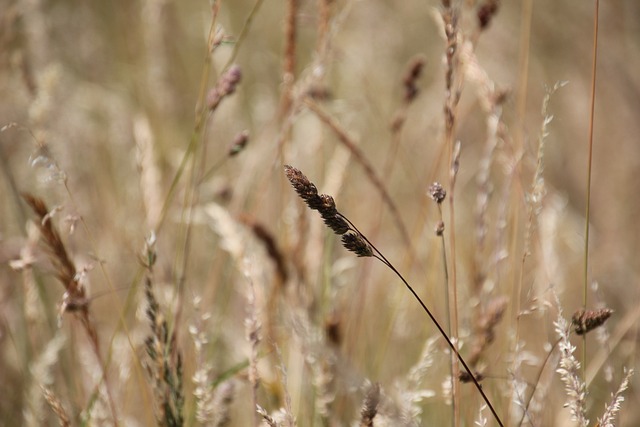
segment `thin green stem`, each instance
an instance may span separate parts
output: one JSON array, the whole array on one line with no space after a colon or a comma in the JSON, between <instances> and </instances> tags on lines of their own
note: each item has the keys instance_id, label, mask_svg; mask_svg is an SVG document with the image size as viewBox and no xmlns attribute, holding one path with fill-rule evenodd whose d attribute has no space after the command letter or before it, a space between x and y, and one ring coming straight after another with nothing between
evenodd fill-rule
<instances>
[{"instance_id":1,"label":"thin green stem","mask_svg":"<svg viewBox=\"0 0 640 427\"><path fill-rule=\"evenodd\" d=\"M586 310L587 306L588 286L589 244L590 218L591 183L592 179L592 167L593 145L594 127L596 82L598 42L599 0L595 0L593 39L591 94L591 100L589 124L588 149L587 180L587 193L585 221L584 261L583 305ZM586 366L586 333L583 337L583 350L582 359L583 375L584 377Z\"/></svg>"},{"instance_id":2,"label":"thin green stem","mask_svg":"<svg viewBox=\"0 0 640 427\"><path fill-rule=\"evenodd\" d=\"M448 290L449 276L446 249L446 240L443 233L440 234L442 257L444 276L444 287L445 305L447 313L447 331L449 336L451 336L451 327L450 304L450 299ZM454 363L452 359L452 363L449 365L451 380L451 390L453 391L455 386ZM443 218L441 206L442 205L438 204L438 209L440 220L443 223ZM453 416L455 420L456 411L454 405L452 405Z\"/></svg>"}]
</instances>

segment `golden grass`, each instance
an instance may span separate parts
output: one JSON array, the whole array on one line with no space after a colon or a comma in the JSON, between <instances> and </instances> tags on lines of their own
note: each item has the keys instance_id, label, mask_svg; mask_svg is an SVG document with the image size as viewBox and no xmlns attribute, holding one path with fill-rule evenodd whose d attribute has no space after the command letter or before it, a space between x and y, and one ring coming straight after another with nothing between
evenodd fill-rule
<instances>
[{"instance_id":1,"label":"golden grass","mask_svg":"<svg viewBox=\"0 0 640 427\"><path fill-rule=\"evenodd\" d=\"M502 2L494 0L403 2L214 0L210 2L140 0L107 2L9 2L0 14L0 390L0 425L300 425L466 425L551 426L573 425L571 414L585 425L637 425L640 419L637 376L638 284L638 162L640 45L635 2L600 4L598 45L594 52L592 2ZM448 346L393 273L397 272L440 325ZM302 198L319 216L300 203L286 178Z\"/></svg>"}]
</instances>

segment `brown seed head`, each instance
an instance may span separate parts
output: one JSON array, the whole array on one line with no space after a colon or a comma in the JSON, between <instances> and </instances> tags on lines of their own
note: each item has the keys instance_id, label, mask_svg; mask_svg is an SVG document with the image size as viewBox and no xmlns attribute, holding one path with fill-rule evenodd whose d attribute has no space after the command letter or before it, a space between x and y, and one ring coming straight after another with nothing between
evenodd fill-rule
<instances>
[{"instance_id":1,"label":"brown seed head","mask_svg":"<svg viewBox=\"0 0 640 427\"><path fill-rule=\"evenodd\" d=\"M249 138L249 133L246 129L235 136L231 145L228 152L229 157L235 156L241 152L246 146L248 142Z\"/></svg>"},{"instance_id":2,"label":"brown seed head","mask_svg":"<svg viewBox=\"0 0 640 427\"><path fill-rule=\"evenodd\" d=\"M469 383L473 381L471 375L466 371L461 371L458 376L459 381L463 383ZM480 372L477 371L473 373L475 377L478 382L482 381L485 378L484 375Z\"/></svg>"},{"instance_id":3,"label":"brown seed head","mask_svg":"<svg viewBox=\"0 0 640 427\"><path fill-rule=\"evenodd\" d=\"M572 319L572 325L576 334L583 335L600 326L603 325L613 312L613 310L606 308L596 310L590 310L580 309L573 314Z\"/></svg>"},{"instance_id":4,"label":"brown seed head","mask_svg":"<svg viewBox=\"0 0 640 427\"><path fill-rule=\"evenodd\" d=\"M342 242L344 247L348 250L354 252L357 256L362 257L369 257L373 256L373 251L370 245L364 239L359 233L353 232L349 232L342 235Z\"/></svg>"},{"instance_id":5,"label":"brown seed head","mask_svg":"<svg viewBox=\"0 0 640 427\"><path fill-rule=\"evenodd\" d=\"M322 194L319 196L322 202L322 206L319 210L323 216L327 215L328 216L334 216L337 214L336 205L334 200L332 196L326 194Z\"/></svg>"},{"instance_id":6,"label":"brown seed head","mask_svg":"<svg viewBox=\"0 0 640 427\"><path fill-rule=\"evenodd\" d=\"M311 209L318 210L322 209L324 202L318 194L317 188L308 179L301 171L289 165L284 165L285 173L288 179L298 194L307 204Z\"/></svg>"},{"instance_id":7,"label":"brown seed head","mask_svg":"<svg viewBox=\"0 0 640 427\"><path fill-rule=\"evenodd\" d=\"M420 77L423 69L426 63L426 59L422 56L417 57L413 58L405 75L403 79L403 83L405 90L405 102L409 103L415 99L419 92L417 85L417 81Z\"/></svg>"},{"instance_id":8,"label":"brown seed head","mask_svg":"<svg viewBox=\"0 0 640 427\"><path fill-rule=\"evenodd\" d=\"M350 226L344 218L338 214L334 216L325 218L323 214L324 223L335 232L338 235L342 235L346 233L346 232L350 230Z\"/></svg>"},{"instance_id":9,"label":"brown seed head","mask_svg":"<svg viewBox=\"0 0 640 427\"><path fill-rule=\"evenodd\" d=\"M367 390L361 411L360 427L374 427L374 419L378 412L378 408L380 401L380 385L377 383L375 383Z\"/></svg>"},{"instance_id":10,"label":"brown seed head","mask_svg":"<svg viewBox=\"0 0 640 427\"><path fill-rule=\"evenodd\" d=\"M497 14L500 4L500 0L486 0L479 8L477 14L478 22L481 30L485 30L489 25L493 17Z\"/></svg>"},{"instance_id":11,"label":"brown seed head","mask_svg":"<svg viewBox=\"0 0 640 427\"><path fill-rule=\"evenodd\" d=\"M440 204L445 200L446 196L446 191L439 182L433 182L435 183L431 184L428 190L428 193L433 200L437 202L436 203Z\"/></svg>"},{"instance_id":12,"label":"brown seed head","mask_svg":"<svg viewBox=\"0 0 640 427\"><path fill-rule=\"evenodd\" d=\"M438 236L442 236L444 232L445 228L445 225L443 221L439 221L436 225L435 230L436 235Z\"/></svg>"}]
</instances>

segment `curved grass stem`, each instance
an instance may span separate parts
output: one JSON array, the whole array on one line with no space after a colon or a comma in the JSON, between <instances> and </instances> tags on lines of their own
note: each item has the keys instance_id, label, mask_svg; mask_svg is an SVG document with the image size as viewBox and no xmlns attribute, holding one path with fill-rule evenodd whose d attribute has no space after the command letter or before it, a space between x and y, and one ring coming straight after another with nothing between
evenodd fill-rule
<instances>
[{"instance_id":1,"label":"curved grass stem","mask_svg":"<svg viewBox=\"0 0 640 427\"><path fill-rule=\"evenodd\" d=\"M423 310L427 314L449 346L464 369L469 375L472 381L495 418L499 426L503 426L502 421L488 398L474 373L471 370L464 359L459 352L447 333L414 289L402 275L374 244L369 241L363 233L359 231L355 225L343 215L339 214L353 229L357 233L368 243L375 252L374 257L378 259L397 275L399 279L403 282L405 286L419 303Z\"/></svg>"}]
</instances>

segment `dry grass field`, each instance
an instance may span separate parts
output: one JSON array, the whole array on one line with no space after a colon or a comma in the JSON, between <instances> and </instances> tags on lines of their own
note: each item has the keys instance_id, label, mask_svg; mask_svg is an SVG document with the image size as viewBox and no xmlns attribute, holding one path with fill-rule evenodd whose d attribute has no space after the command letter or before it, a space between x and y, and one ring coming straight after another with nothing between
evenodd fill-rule
<instances>
[{"instance_id":1,"label":"dry grass field","mask_svg":"<svg viewBox=\"0 0 640 427\"><path fill-rule=\"evenodd\" d=\"M640 3L634 0L599 2L597 50L593 48L596 1L383 0L181 0L93 1L0 0L0 426L9 426L585 426L640 426L639 328L640 319Z\"/></svg>"}]
</instances>

